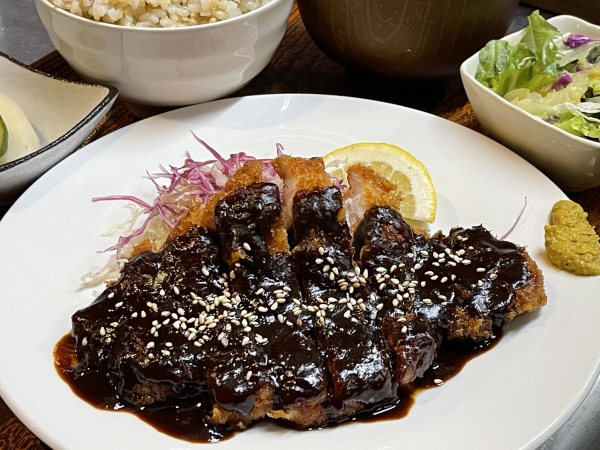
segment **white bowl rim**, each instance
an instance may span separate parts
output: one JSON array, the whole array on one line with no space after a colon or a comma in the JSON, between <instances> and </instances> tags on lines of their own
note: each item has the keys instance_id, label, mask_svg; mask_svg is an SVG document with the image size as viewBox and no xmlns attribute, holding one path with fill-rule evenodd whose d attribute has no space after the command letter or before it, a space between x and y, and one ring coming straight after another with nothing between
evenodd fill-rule
<instances>
[{"instance_id":1,"label":"white bowl rim","mask_svg":"<svg viewBox=\"0 0 600 450\"><path fill-rule=\"evenodd\" d=\"M39 2L59 14L82 23L98 28L113 28L118 30L122 30L135 33L139 32L168 33L181 33L185 30L210 29L227 26L227 24L236 23L258 14L265 10L273 8L279 3L285 2L287 0L271 0L266 4L259 7L253 10L236 17L215 22L195 25L176 27L145 27L129 26L100 22L77 15L64 10L53 4L48 0L36 0Z\"/></svg>"},{"instance_id":2,"label":"white bowl rim","mask_svg":"<svg viewBox=\"0 0 600 450\"><path fill-rule=\"evenodd\" d=\"M104 88L108 90L104 98L81 120L65 133L61 136L37 150L12 161L0 165L0 173L7 171L23 163L35 158L35 157L52 149L68 139L80 129L88 123L108 105L115 100L118 95L118 91L116 87L108 85L77 82L56 77L33 68L1 52L0 53L0 58L5 58L11 62L42 76L66 83L76 85Z\"/></svg>"},{"instance_id":3,"label":"white bowl rim","mask_svg":"<svg viewBox=\"0 0 600 450\"><path fill-rule=\"evenodd\" d=\"M470 64L474 59L478 59L479 51L463 61L460 67L460 73L476 85L481 88L488 91L497 98L500 102L509 107L516 113L528 118L533 119L554 131L562 134L567 137L573 138L578 142L591 146L593 150L600 150L600 143L592 140L577 136L551 124L536 116L518 107L504 98L483 85L468 71L466 66ZM595 28L600 32L600 26L596 25L574 16L570 15L558 15L547 20L552 24L564 19L572 20L578 23ZM501 38L503 40L510 40L524 31L522 29Z\"/></svg>"}]
</instances>

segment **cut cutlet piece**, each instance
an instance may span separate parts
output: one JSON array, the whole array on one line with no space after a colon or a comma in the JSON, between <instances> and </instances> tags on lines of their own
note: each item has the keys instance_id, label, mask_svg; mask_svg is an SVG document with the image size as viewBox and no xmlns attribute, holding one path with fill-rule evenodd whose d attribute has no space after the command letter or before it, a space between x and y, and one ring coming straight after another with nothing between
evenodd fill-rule
<instances>
[{"instance_id":1,"label":"cut cutlet piece","mask_svg":"<svg viewBox=\"0 0 600 450\"><path fill-rule=\"evenodd\" d=\"M411 312L432 324L434 333L440 333L449 338L485 339L493 335L492 328L510 320L518 314L540 308L547 302L543 287L543 278L537 266L524 249L509 242L498 240L482 227L474 227L469 230L458 228L452 230L447 238L440 232L430 239L410 228L393 206L389 204L385 189L377 189L376 186L386 186L385 181L376 181L379 175L367 168L354 167L349 170L350 189L346 195L350 198L362 198L361 205L368 208L361 231L355 235L356 252L365 252L360 261L370 269L380 263L382 257L387 266L373 268L404 284L405 292L401 292L394 286L376 279L374 284L379 284L378 294L392 299L397 294L395 304L406 312ZM362 193L368 185L372 193ZM465 233L464 238L454 236L458 233ZM473 236L466 246L467 236ZM410 287L415 293L406 292ZM363 248L366 239L367 249ZM409 307L405 304L408 299Z\"/></svg>"},{"instance_id":2,"label":"cut cutlet piece","mask_svg":"<svg viewBox=\"0 0 600 450\"><path fill-rule=\"evenodd\" d=\"M327 381L323 362L316 343L310 334L310 322L301 322L296 313L301 311L302 299L287 241L273 245L273 236L285 234L278 188L275 184L256 182L236 190L217 203L215 210L215 217L224 257L229 265L231 285L239 297L242 306L241 325L225 331L221 337L229 344L213 355L213 365L209 370L208 384L215 404L210 419L213 423L228 423L240 428L261 417L268 416L288 421L305 428L322 423L324 419L323 403L327 394ZM255 354L247 354L248 347L253 347Z\"/></svg>"},{"instance_id":3,"label":"cut cutlet piece","mask_svg":"<svg viewBox=\"0 0 600 450\"><path fill-rule=\"evenodd\" d=\"M286 229L290 229L293 219L292 209L294 196L298 190L308 190L326 186L332 186L334 183L325 171L323 159L319 157L315 157L306 159L294 157L286 155L281 155L272 161L273 166L280 177L285 180L283 191L283 215Z\"/></svg>"},{"instance_id":4,"label":"cut cutlet piece","mask_svg":"<svg viewBox=\"0 0 600 450\"><path fill-rule=\"evenodd\" d=\"M167 239L167 243L177 236L184 234L187 229L194 225L199 225L212 230L216 230L214 216L215 205L228 194L239 188L261 179L262 175L262 161L258 160L253 160L247 162L236 171L227 181L223 189L210 197L206 203L196 202L191 206L188 212L177 224L171 231Z\"/></svg>"},{"instance_id":5,"label":"cut cutlet piece","mask_svg":"<svg viewBox=\"0 0 600 450\"><path fill-rule=\"evenodd\" d=\"M413 267L415 258L422 258L421 252L429 253L429 242L424 235L414 233L410 226L403 220L398 212L392 208L375 206L369 209L355 232L354 239L356 254L359 258L361 267L371 273L370 283L378 305L377 317L392 353L395 364L395 376L398 383L409 383L422 376L431 365L436 357L438 345L441 341L440 320L444 323L449 319L449 309L453 308L449 301L439 303L434 310L437 315L414 314L414 303L419 302L420 280L415 271L405 270L407 266Z\"/></svg>"},{"instance_id":6,"label":"cut cutlet piece","mask_svg":"<svg viewBox=\"0 0 600 450\"><path fill-rule=\"evenodd\" d=\"M536 310L544 306L547 300L543 285L543 276L538 266L527 253L525 249L510 242L497 239L482 226L477 226L467 229L454 227L447 237L439 233L432 237L432 250L438 254L438 266L424 265L423 271L429 266L434 278L428 284L430 296L439 295L454 296L455 310L447 331L447 338L460 338L481 339L493 337L493 327L498 327L520 314ZM438 283L442 278L449 278L446 283ZM440 254L446 255L439 259Z\"/></svg>"},{"instance_id":7,"label":"cut cutlet piece","mask_svg":"<svg viewBox=\"0 0 600 450\"><path fill-rule=\"evenodd\" d=\"M224 288L218 281L223 270L216 235L204 227L192 227L183 235L176 238L161 251L140 253L126 264L118 281L110 286L89 306L75 313L72 318L72 334L75 338L80 362L78 370L107 369L119 397L129 404L139 407L152 405L176 398L194 397L204 390L204 375L206 349L198 344L202 326L198 322L210 322L219 309L207 313L197 299L221 296Z\"/></svg>"},{"instance_id":8,"label":"cut cutlet piece","mask_svg":"<svg viewBox=\"0 0 600 450\"><path fill-rule=\"evenodd\" d=\"M546 295L543 288L543 278L539 269L523 248L509 242L496 239L482 226L452 229L448 237L439 232L430 239L418 234L410 234L410 226L402 221L400 214L390 208L377 206L368 211L355 236L355 245L361 249L361 263L368 268L382 268L380 273L390 275L389 280L382 280L377 294L389 296L392 300L395 314L398 310L412 315L430 324L434 333L450 339L456 338L477 340L493 338L495 328L513 319L516 315L538 309L546 304Z\"/></svg>"},{"instance_id":9,"label":"cut cutlet piece","mask_svg":"<svg viewBox=\"0 0 600 450\"><path fill-rule=\"evenodd\" d=\"M380 331L371 320L370 291L363 285L348 288L350 279L356 278L353 264L350 234L344 218L341 192L330 182L321 160L286 157L277 158L273 165L283 179L288 201L293 199L292 225L289 231L291 241L295 243L293 254L303 286L308 307L300 316L302 321L316 320L317 341L326 361L329 378L329 389L327 403L327 421L340 420L360 411L369 410L381 405L392 403L396 398L396 387L386 346Z\"/></svg>"},{"instance_id":10,"label":"cut cutlet piece","mask_svg":"<svg viewBox=\"0 0 600 450\"><path fill-rule=\"evenodd\" d=\"M350 166L347 170L347 177L350 188L344 195L344 205L346 212L346 217L352 234L368 210L374 206L388 206L394 209L398 210L403 199L402 195L396 186L369 167L361 163Z\"/></svg>"}]
</instances>

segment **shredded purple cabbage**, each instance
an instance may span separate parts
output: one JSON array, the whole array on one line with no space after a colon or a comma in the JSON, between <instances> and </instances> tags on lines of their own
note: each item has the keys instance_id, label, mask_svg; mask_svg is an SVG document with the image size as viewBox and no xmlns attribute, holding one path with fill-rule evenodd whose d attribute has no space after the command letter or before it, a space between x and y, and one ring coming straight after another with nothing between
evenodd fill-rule
<instances>
[{"instance_id":1,"label":"shredded purple cabbage","mask_svg":"<svg viewBox=\"0 0 600 450\"><path fill-rule=\"evenodd\" d=\"M513 224L510 228L504 235L499 238L501 240L505 240L512 232L516 227L520 220L527 206L527 197L525 197L524 201L524 205L521 211Z\"/></svg>"},{"instance_id":2,"label":"shredded purple cabbage","mask_svg":"<svg viewBox=\"0 0 600 450\"><path fill-rule=\"evenodd\" d=\"M551 88L554 90L558 90L563 88L567 86L568 84L572 82L572 79L569 73L565 71L563 71L556 81L552 84Z\"/></svg>"},{"instance_id":3,"label":"shredded purple cabbage","mask_svg":"<svg viewBox=\"0 0 600 450\"><path fill-rule=\"evenodd\" d=\"M580 34L570 34L567 38L563 40L564 44L571 48L576 48L582 45L596 41L600 41L597 39L592 39Z\"/></svg>"}]
</instances>

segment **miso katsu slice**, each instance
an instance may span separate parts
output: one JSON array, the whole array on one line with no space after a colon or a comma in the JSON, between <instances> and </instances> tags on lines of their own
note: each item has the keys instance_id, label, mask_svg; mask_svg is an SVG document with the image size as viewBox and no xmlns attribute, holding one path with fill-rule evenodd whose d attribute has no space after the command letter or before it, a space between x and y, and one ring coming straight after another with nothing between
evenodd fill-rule
<instances>
[{"instance_id":1,"label":"miso katsu slice","mask_svg":"<svg viewBox=\"0 0 600 450\"><path fill-rule=\"evenodd\" d=\"M369 209L374 206L388 206L397 210L402 202L403 198L396 185L381 176L369 167L359 163L353 165L348 168L347 173L348 183L350 187L344 196L344 203L347 221L351 231L353 233Z\"/></svg>"},{"instance_id":2,"label":"miso katsu slice","mask_svg":"<svg viewBox=\"0 0 600 450\"><path fill-rule=\"evenodd\" d=\"M221 276L222 266L215 234L203 227L192 227L183 235L177 238L159 252L142 252L127 263L119 280L104 291L94 303L74 314L72 318L72 333L76 340L81 370L107 369L120 397L134 406L144 406L174 398L183 398L195 395L203 390L205 351L197 343L215 313L205 311L203 298L218 298L227 289Z\"/></svg>"},{"instance_id":3,"label":"miso katsu slice","mask_svg":"<svg viewBox=\"0 0 600 450\"><path fill-rule=\"evenodd\" d=\"M547 300L543 285L543 276L537 265L527 253L524 248L510 242L497 239L482 226L477 226L467 229L454 227L447 237L438 232L432 239L433 259L437 253L438 266L429 265L431 271L439 277L429 283L429 292L434 295L454 296L455 310L447 331L447 338L462 338L479 339L492 337L494 328L512 320L517 315L536 310L544 306ZM439 282L444 278L449 278L448 286Z\"/></svg>"},{"instance_id":4,"label":"miso katsu slice","mask_svg":"<svg viewBox=\"0 0 600 450\"><path fill-rule=\"evenodd\" d=\"M416 270L405 270L416 265L415 258L422 258L423 254L429 252L429 242L424 235L416 234L393 208L373 206L369 209L354 234L354 244L362 268L373 274L369 281L379 307L377 317L394 358L396 380L400 383L409 383L422 376L434 361L442 336L440 330L450 319L451 303L442 301L424 314L415 314L415 305L428 300L420 296L421 281Z\"/></svg>"},{"instance_id":5,"label":"miso katsu slice","mask_svg":"<svg viewBox=\"0 0 600 450\"><path fill-rule=\"evenodd\" d=\"M358 280L352 261L351 237L344 216L341 192L334 186L325 173L322 159L312 159L307 163L299 158L279 157L274 162L274 166L284 181L284 191L288 199L293 198L292 223L289 233L291 242L295 243L293 253L308 305L302 317L312 315L316 321L317 342L325 357L330 385L327 402L327 420L341 420L360 411L372 409L383 404L391 404L396 398L396 387L386 346L379 329L370 319L370 291ZM349 281L355 279L356 287Z\"/></svg>"},{"instance_id":6,"label":"miso katsu slice","mask_svg":"<svg viewBox=\"0 0 600 450\"><path fill-rule=\"evenodd\" d=\"M430 239L411 231L398 212L388 207L375 206L368 211L355 236L355 244L360 250L361 264L370 270L380 271L382 277L389 274L389 279L376 279L373 283L381 285L377 293L384 301L383 315L408 313L430 324L434 333L450 339L456 338L485 339L493 337L495 328L511 320L517 315L538 309L547 304L541 271L523 248L509 242L496 239L482 225L468 229L458 228L452 229L449 236L438 233Z\"/></svg>"},{"instance_id":7,"label":"miso katsu slice","mask_svg":"<svg viewBox=\"0 0 600 450\"><path fill-rule=\"evenodd\" d=\"M235 191L216 204L215 218L225 259L229 266L232 287L239 296L242 307L241 325L223 333L223 338L228 342L227 349L217 355L209 372L209 386L215 403L211 421L246 425L259 417L269 416L290 421L301 428L323 423L324 418L323 402L327 393L326 374L319 350L310 333L310 322L302 322L298 316L303 303L283 225L279 190L275 184L256 182ZM255 353L249 359L246 350L249 345L255 346ZM244 377L228 377L228 373L241 373ZM236 395L236 402L226 401Z\"/></svg>"}]
</instances>

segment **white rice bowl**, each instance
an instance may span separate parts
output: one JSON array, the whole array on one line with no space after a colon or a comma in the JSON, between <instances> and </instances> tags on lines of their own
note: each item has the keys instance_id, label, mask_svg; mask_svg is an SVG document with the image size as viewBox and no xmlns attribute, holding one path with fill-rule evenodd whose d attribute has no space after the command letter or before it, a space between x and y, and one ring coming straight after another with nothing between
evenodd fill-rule
<instances>
[{"instance_id":1,"label":"white rice bowl","mask_svg":"<svg viewBox=\"0 0 600 450\"><path fill-rule=\"evenodd\" d=\"M79 16L100 22L127 26L142 27L167 28L196 25L216 22L236 17L248 12L253 11L271 0L50 0L51 3L59 8Z\"/></svg>"}]
</instances>

